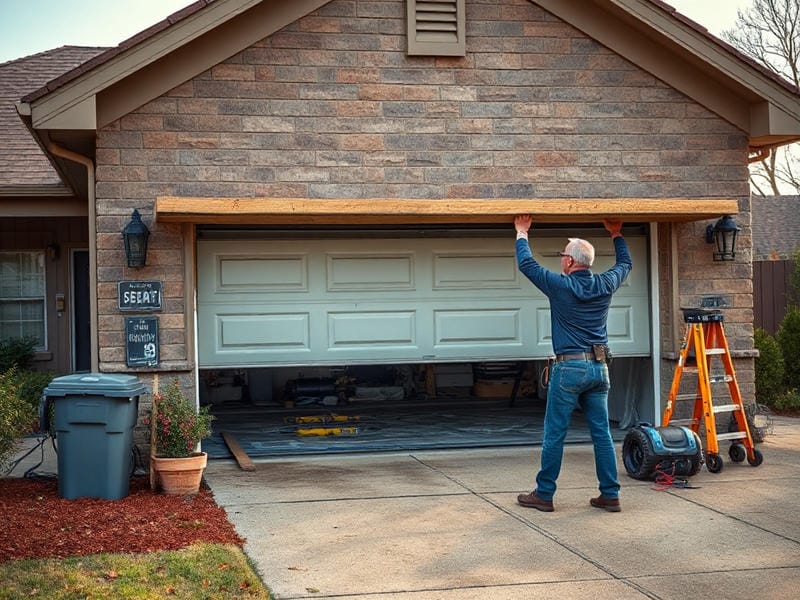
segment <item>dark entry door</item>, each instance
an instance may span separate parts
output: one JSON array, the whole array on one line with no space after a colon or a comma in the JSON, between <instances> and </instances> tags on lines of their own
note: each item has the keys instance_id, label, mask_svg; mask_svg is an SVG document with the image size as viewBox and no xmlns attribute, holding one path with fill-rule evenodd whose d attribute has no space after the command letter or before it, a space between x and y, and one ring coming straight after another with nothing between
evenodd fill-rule
<instances>
[{"instance_id":1,"label":"dark entry door","mask_svg":"<svg viewBox=\"0 0 800 600\"><path fill-rule=\"evenodd\" d=\"M90 353L91 349L90 340L90 311L89 288L89 254L87 250L75 250L73 254L72 272L73 276L73 322L74 372L90 371L91 367Z\"/></svg>"}]
</instances>

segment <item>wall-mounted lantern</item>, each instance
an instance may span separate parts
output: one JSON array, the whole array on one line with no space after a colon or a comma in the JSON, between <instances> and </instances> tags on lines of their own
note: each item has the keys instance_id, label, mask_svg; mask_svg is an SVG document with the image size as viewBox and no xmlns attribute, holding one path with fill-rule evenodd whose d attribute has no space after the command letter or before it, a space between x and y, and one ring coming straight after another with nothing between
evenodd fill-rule
<instances>
[{"instance_id":1,"label":"wall-mounted lantern","mask_svg":"<svg viewBox=\"0 0 800 600\"><path fill-rule=\"evenodd\" d=\"M56 243L51 243L46 246L45 251L46 255L51 261L55 261L59 259L60 255L60 246Z\"/></svg>"},{"instance_id":2,"label":"wall-mounted lantern","mask_svg":"<svg viewBox=\"0 0 800 600\"><path fill-rule=\"evenodd\" d=\"M738 233L741 230L731 216L725 215L718 220L714 225L708 225L706 229L706 242L710 244L715 244L715 249L713 253L713 261L734 261L736 253L736 241Z\"/></svg>"},{"instance_id":3,"label":"wall-mounted lantern","mask_svg":"<svg viewBox=\"0 0 800 600\"><path fill-rule=\"evenodd\" d=\"M148 229L141 219L140 214L137 209L134 209L131 220L124 228L122 232L128 267L139 268L146 265L147 245L150 233Z\"/></svg>"}]
</instances>

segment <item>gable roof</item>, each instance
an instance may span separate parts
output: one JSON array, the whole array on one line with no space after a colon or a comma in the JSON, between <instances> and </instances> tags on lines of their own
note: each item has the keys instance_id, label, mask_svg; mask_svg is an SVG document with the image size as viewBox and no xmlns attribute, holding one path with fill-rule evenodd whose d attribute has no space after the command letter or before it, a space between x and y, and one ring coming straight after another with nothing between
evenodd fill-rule
<instances>
[{"instance_id":1,"label":"gable roof","mask_svg":"<svg viewBox=\"0 0 800 600\"><path fill-rule=\"evenodd\" d=\"M770 260L791 258L792 254L800 247L800 196L794 195L785 195L781 196L753 196L751 204L752 220L753 260Z\"/></svg>"},{"instance_id":2,"label":"gable roof","mask_svg":"<svg viewBox=\"0 0 800 600\"><path fill-rule=\"evenodd\" d=\"M23 94L98 55L105 48L72 46L64 46L0 64L0 130L3 136L3 142L0 146L0 194L30 194L38 190L41 194L58 195L70 193L48 159L17 114L15 104Z\"/></svg>"},{"instance_id":3,"label":"gable roof","mask_svg":"<svg viewBox=\"0 0 800 600\"><path fill-rule=\"evenodd\" d=\"M261 0L199 0L101 55L24 97L34 129L56 131L62 129L96 130L324 5L330 0L294 0L290 3ZM674 87L749 134L752 151L800 140L800 97L793 86L721 40L661 0L597 0L567 3L560 0L530 0Z\"/></svg>"},{"instance_id":4,"label":"gable roof","mask_svg":"<svg viewBox=\"0 0 800 600\"><path fill-rule=\"evenodd\" d=\"M43 148L52 142L81 154L93 154L94 132L326 4L331 0L294 0L288 3L265 0L199 0L116 46L91 57L27 94L17 108ZM588 0L584 2L564 2L560 0L530 0L654 75L749 134L751 152L800 140L800 96L793 86L721 40L661 0ZM50 157L58 165L62 161L57 157ZM64 164L62 172L74 167Z\"/></svg>"}]
</instances>

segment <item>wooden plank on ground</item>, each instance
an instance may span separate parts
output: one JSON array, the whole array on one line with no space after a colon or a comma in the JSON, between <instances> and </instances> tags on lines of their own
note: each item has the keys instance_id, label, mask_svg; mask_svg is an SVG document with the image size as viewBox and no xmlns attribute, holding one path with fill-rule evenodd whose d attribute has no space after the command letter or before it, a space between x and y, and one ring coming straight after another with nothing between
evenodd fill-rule
<instances>
[{"instance_id":1,"label":"wooden plank on ground","mask_svg":"<svg viewBox=\"0 0 800 600\"><path fill-rule=\"evenodd\" d=\"M256 469L255 465L251 459L242 448L235 436L228 432L222 432L222 437L231 452L234 456L240 468L246 471L255 471Z\"/></svg>"}]
</instances>

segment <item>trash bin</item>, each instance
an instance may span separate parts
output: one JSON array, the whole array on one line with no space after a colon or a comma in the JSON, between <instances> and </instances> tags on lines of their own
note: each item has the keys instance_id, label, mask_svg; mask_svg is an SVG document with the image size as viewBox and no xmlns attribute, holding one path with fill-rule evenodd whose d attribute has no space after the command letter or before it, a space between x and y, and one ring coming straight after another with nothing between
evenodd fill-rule
<instances>
[{"instance_id":1,"label":"trash bin","mask_svg":"<svg viewBox=\"0 0 800 600\"><path fill-rule=\"evenodd\" d=\"M45 398L54 405L54 417L58 454L58 487L60 497L68 499L90 497L116 500L128 496L132 461L132 433L137 421L139 395L147 390L136 376L90 373L64 376L54 379L44 390Z\"/></svg>"}]
</instances>

